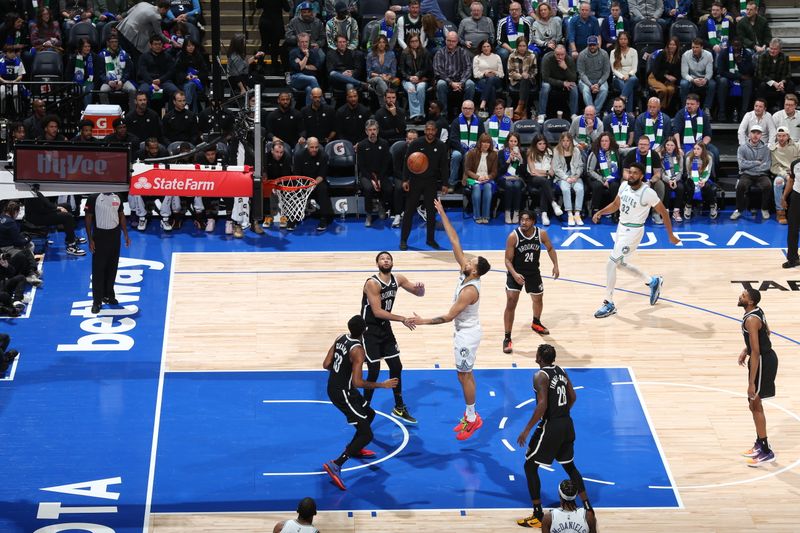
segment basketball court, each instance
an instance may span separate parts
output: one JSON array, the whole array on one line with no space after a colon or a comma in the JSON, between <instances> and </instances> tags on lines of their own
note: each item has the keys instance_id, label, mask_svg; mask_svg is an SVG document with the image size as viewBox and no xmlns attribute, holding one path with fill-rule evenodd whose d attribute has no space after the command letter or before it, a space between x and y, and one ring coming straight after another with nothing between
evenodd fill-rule
<instances>
[{"instance_id":1,"label":"basketball court","mask_svg":"<svg viewBox=\"0 0 800 533\"><path fill-rule=\"evenodd\" d=\"M470 440L458 442L451 431L464 409L452 361L452 325L418 327L414 332L394 324L404 364L404 398L419 425L405 426L388 415L393 403L389 391L375 392L375 460L349 460L342 476L349 491L339 491L321 471L322 463L338 455L353 430L328 402L322 361L332 341L359 310L363 283L375 270L376 250L392 249L396 271L427 285L424 298L399 293L393 313L435 316L449 309L458 272L451 252L423 249L395 253L399 230L366 228L358 221L336 222L325 235L313 235L314 221L306 221L294 234L269 230L267 237L238 239L183 230L173 235L134 234L117 278L120 306L95 318L88 312L90 261L66 257L58 243L47 254L44 286L36 292L30 317L4 322L22 356L0 383L0 435L7 457L0 493L0 531L14 531L95 531L270 531L275 522L291 516L300 497L314 496L320 512L314 523L324 532L441 530L516 531L515 519L531 512L517 437L534 408L532 382L536 346L543 341L554 345L576 388L576 459L604 531L796 531L800 516L800 419L797 309L800 281L797 271L782 271L784 228L774 223L692 223L676 228L687 243L678 249L667 244L663 229L650 227L634 263L666 278L660 303L648 306L647 288L620 272L617 315L600 321L591 316L603 300L606 261L614 227L608 223L576 231L553 226L548 230L559 253L561 280L545 279L545 309L542 320L552 333L544 339L530 330L530 299L521 296L514 331L515 353L502 354L505 269L501 247L511 226L478 226L451 213L466 249L487 256L493 268L483 279L480 315L484 333L476 364L477 408L485 424ZM752 443L754 431L746 400L746 371L735 363L743 344L736 302L745 282L759 289L780 363L776 398L765 402L770 441L778 460L759 469L747 468L739 453ZM542 473L544 505L556 504L556 484L566 476L556 463ZM409 246L420 246L424 230L415 226ZM542 274L550 274L550 260L542 253Z\"/></svg>"}]
</instances>

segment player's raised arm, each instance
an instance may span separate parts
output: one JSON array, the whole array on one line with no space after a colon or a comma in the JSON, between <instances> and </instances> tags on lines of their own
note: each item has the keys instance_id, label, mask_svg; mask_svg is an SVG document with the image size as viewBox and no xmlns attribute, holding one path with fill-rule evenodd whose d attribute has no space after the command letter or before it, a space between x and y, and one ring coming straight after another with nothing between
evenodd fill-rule
<instances>
[{"instance_id":1,"label":"player's raised arm","mask_svg":"<svg viewBox=\"0 0 800 533\"><path fill-rule=\"evenodd\" d=\"M466 307L475 303L480 295L474 286L468 286L461 290L456 300L446 314L436 317L428 319L422 318L414 312L413 320L416 325L436 325L450 322L456 318Z\"/></svg>"},{"instance_id":2,"label":"player's raised arm","mask_svg":"<svg viewBox=\"0 0 800 533\"><path fill-rule=\"evenodd\" d=\"M350 356L352 364L352 386L356 388L370 389L379 388L395 388L398 383L398 378L393 378L381 382L376 382L364 381L363 376L363 365L365 358L365 352L362 346L356 346L351 349Z\"/></svg>"},{"instance_id":3,"label":"player's raised arm","mask_svg":"<svg viewBox=\"0 0 800 533\"><path fill-rule=\"evenodd\" d=\"M466 263L466 258L461 247L457 233L451 223L440 200L438 198L434 200L434 205L442 220L443 225L449 240L451 244L456 261L457 261L462 269Z\"/></svg>"},{"instance_id":4,"label":"player's raised arm","mask_svg":"<svg viewBox=\"0 0 800 533\"><path fill-rule=\"evenodd\" d=\"M411 282L409 279L402 275L397 275L395 276L398 286L399 286L408 292L416 296L420 297L424 296L425 292L425 286L423 282Z\"/></svg>"}]
</instances>

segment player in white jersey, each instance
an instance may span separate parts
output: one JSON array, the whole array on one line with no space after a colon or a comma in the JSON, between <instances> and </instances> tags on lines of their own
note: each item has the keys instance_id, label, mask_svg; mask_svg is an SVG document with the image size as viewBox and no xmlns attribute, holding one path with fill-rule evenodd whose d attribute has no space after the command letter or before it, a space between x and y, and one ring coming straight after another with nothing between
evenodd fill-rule
<instances>
[{"instance_id":1,"label":"player in white jersey","mask_svg":"<svg viewBox=\"0 0 800 533\"><path fill-rule=\"evenodd\" d=\"M583 508L578 508L575 503L578 490L572 481L568 479L559 484L560 507L551 510L544 515L542 522L542 533L554 532L563 533L594 533L598 530L594 511Z\"/></svg>"},{"instance_id":2,"label":"player in white jersey","mask_svg":"<svg viewBox=\"0 0 800 533\"><path fill-rule=\"evenodd\" d=\"M465 414L454 429L457 440L467 440L482 424L482 420L475 409L476 387L472 370L475 362L477 349L481 339L481 329L478 311L480 292L480 278L491 269L489 262L483 257L467 259L463 253L457 233L450 222L440 201L438 199L433 202L441 218L461 272L451 308L446 314L430 319L424 319L415 314L413 322L418 325L454 322L454 346L455 366L466 404Z\"/></svg>"},{"instance_id":3,"label":"player in white jersey","mask_svg":"<svg viewBox=\"0 0 800 533\"><path fill-rule=\"evenodd\" d=\"M678 245L681 241L673 234L668 212L655 191L642 181L646 170L641 163L634 162L627 169L627 183L622 184L613 202L593 215L593 222L598 224L600 217L620 210L620 217L616 235L616 242L607 264L607 295L603 304L594 315L598 319L616 314L617 309L613 301L613 294L616 282L616 269L620 268L635 276L641 278L650 289L650 305L655 305L659 298L664 279L660 276L650 276L628 262L629 257L635 252L643 237L645 229L644 225L652 207L662 218L671 243Z\"/></svg>"},{"instance_id":4,"label":"player in white jersey","mask_svg":"<svg viewBox=\"0 0 800 533\"><path fill-rule=\"evenodd\" d=\"M298 518L279 522L274 526L273 533L319 533L319 530L312 525L313 518L317 513L315 501L311 497L306 497L299 502L297 509Z\"/></svg>"}]
</instances>

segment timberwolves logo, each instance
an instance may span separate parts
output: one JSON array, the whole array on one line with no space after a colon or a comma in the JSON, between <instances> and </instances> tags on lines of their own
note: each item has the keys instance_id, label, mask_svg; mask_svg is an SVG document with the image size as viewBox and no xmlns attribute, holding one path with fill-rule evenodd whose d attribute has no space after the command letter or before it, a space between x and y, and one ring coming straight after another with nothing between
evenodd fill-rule
<instances>
[{"instance_id":1,"label":"timberwolves logo","mask_svg":"<svg viewBox=\"0 0 800 533\"><path fill-rule=\"evenodd\" d=\"M456 363L456 367L458 371L465 372L472 370L472 366L468 361L470 354L469 348L460 348L459 353L460 361Z\"/></svg>"}]
</instances>

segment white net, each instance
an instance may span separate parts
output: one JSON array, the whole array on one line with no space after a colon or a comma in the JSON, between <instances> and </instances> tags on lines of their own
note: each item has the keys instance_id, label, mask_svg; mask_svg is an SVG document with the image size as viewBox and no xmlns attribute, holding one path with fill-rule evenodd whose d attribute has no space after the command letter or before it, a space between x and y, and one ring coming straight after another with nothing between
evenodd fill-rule
<instances>
[{"instance_id":1,"label":"white net","mask_svg":"<svg viewBox=\"0 0 800 533\"><path fill-rule=\"evenodd\" d=\"M288 177L281 179L279 183L274 186L274 191L277 196L278 200L280 214L291 221L297 222L301 222L305 216L308 199L316 184L313 179L302 177Z\"/></svg>"}]
</instances>

